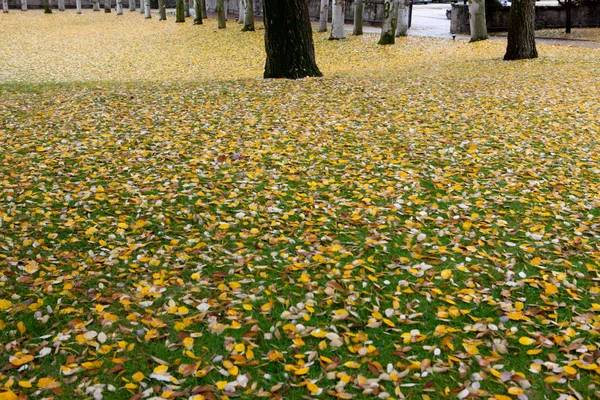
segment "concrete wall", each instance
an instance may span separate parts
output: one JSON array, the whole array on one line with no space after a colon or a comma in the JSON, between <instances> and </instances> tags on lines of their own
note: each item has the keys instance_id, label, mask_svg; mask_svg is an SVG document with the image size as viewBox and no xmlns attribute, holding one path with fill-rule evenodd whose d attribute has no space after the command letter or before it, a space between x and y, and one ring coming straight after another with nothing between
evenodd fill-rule
<instances>
[{"instance_id":1,"label":"concrete wall","mask_svg":"<svg viewBox=\"0 0 600 400\"><path fill-rule=\"evenodd\" d=\"M535 17L536 29L564 28L566 21L566 9L561 6L536 6L536 13ZM572 9L572 27L576 28L587 27L600 27L600 6L581 5ZM452 6L451 26L450 29L451 33L466 34L470 34L468 6L456 4ZM487 27L489 32L505 32L508 28L509 7L504 7L487 17Z\"/></svg>"}]
</instances>

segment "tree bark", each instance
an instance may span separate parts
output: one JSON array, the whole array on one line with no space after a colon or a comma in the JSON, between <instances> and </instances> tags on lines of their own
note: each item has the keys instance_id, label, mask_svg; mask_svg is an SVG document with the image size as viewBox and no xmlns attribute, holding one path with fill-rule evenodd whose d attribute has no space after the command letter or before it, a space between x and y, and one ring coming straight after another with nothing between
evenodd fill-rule
<instances>
[{"instance_id":1,"label":"tree bark","mask_svg":"<svg viewBox=\"0 0 600 400\"><path fill-rule=\"evenodd\" d=\"M396 37L403 37L407 36L408 27L409 7L408 0L399 0L398 10L397 25L396 33Z\"/></svg>"},{"instance_id":2,"label":"tree bark","mask_svg":"<svg viewBox=\"0 0 600 400\"><path fill-rule=\"evenodd\" d=\"M65 11L65 0L58 0L58 10L61 11Z\"/></svg>"},{"instance_id":3,"label":"tree bark","mask_svg":"<svg viewBox=\"0 0 600 400\"><path fill-rule=\"evenodd\" d=\"M190 17L190 13L189 0L184 0L184 17L186 18Z\"/></svg>"},{"instance_id":4,"label":"tree bark","mask_svg":"<svg viewBox=\"0 0 600 400\"><path fill-rule=\"evenodd\" d=\"M194 7L195 15L193 23L196 25L203 24L202 17L202 9L201 0L194 0Z\"/></svg>"},{"instance_id":5,"label":"tree bark","mask_svg":"<svg viewBox=\"0 0 600 400\"><path fill-rule=\"evenodd\" d=\"M116 0L116 11L117 15L122 15L123 13L123 11L122 0Z\"/></svg>"},{"instance_id":6,"label":"tree bark","mask_svg":"<svg viewBox=\"0 0 600 400\"><path fill-rule=\"evenodd\" d=\"M144 2L144 12L146 20L151 18L151 5L150 0L143 0Z\"/></svg>"},{"instance_id":7,"label":"tree bark","mask_svg":"<svg viewBox=\"0 0 600 400\"><path fill-rule=\"evenodd\" d=\"M104 9L105 13L111 13L111 0L105 0L104 5Z\"/></svg>"},{"instance_id":8,"label":"tree bark","mask_svg":"<svg viewBox=\"0 0 600 400\"><path fill-rule=\"evenodd\" d=\"M48 14L52 13L52 9L50 7L49 0L43 0L44 13L47 14Z\"/></svg>"},{"instance_id":9,"label":"tree bark","mask_svg":"<svg viewBox=\"0 0 600 400\"><path fill-rule=\"evenodd\" d=\"M99 0L94 0L93 5L93 11L100 11L100 5Z\"/></svg>"},{"instance_id":10,"label":"tree bark","mask_svg":"<svg viewBox=\"0 0 600 400\"><path fill-rule=\"evenodd\" d=\"M255 31L254 20L254 4L253 0L245 0L245 7L244 26L241 31Z\"/></svg>"},{"instance_id":11,"label":"tree bark","mask_svg":"<svg viewBox=\"0 0 600 400\"><path fill-rule=\"evenodd\" d=\"M82 11L81 0L76 0L76 6L77 14L82 14Z\"/></svg>"},{"instance_id":12,"label":"tree bark","mask_svg":"<svg viewBox=\"0 0 600 400\"><path fill-rule=\"evenodd\" d=\"M206 0L201 0L201 7L202 15L202 19L206 19L207 17L207 9Z\"/></svg>"},{"instance_id":13,"label":"tree bark","mask_svg":"<svg viewBox=\"0 0 600 400\"><path fill-rule=\"evenodd\" d=\"M470 25L471 37L470 42L474 42L488 39L485 11L485 0L469 0L469 21Z\"/></svg>"},{"instance_id":14,"label":"tree bark","mask_svg":"<svg viewBox=\"0 0 600 400\"><path fill-rule=\"evenodd\" d=\"M237 21L238 23L243 25L244 23L245 5L245 4L244 0L238 0L238 16Z\"/></svg>"},{"instance_id":15,"label":"tree bark","mask_svg":"<svg viewBox=\"0 0 600 400\"><path fill-rule=\"evenodd\" d=\"M265 48L267 54L264 74L264 78L282 78L295 79L307 77L318 77L322 75L316 64L311 24L306 0L264 0Z\"/></svg>"},{"instance_id":16,"label":"tree bark","mask_svg":"<svg viewBox=\"0 0 600 400\"><path fill-rule=\"evenodd\" d=\"M8 13L9 11L8 4L8 0L2 0L3 6L3 13Z\"/></svg>"},{"instance_id":17,"label":"tree bark","mask_svg":"<svg viewBox=\"0 0 600 400\"><path fill-rule=\"evenodd\" d=\"M345 39L344 27L345 17L344 8L345 4L344 0L332 0L332 27L331 34L329 40Z\"/></svg>"},{"instance_id":18,"label":"tree bark","mask_svg":"<svg viewBox=\"0 0 600 400\"><path fill-rule=\"evenodd\" d=\"M381 35L378 44L383 45L389 45L395 43L395 36L396 26L397 12L396 8L397 0L384 0L383 16L382 25Z\"/></svg>"},{"instance_id":19,"label":"tree bark","mask_svg":"<svg viewBox=\"0 0 600 400\"><path fill-rule=\"evenodd\" d=\"M504 60L515 60L537 58L538 55L535 40L535 0L513 0L509 14L507 48Z\"/></svg>"},{"instance_id":20,"label":"tree bark","mask_svg":"<svg viewBox=\"0 0 600 400\"><path fill-rule=\"evenodd\" d=\"M21 0L21 10L23 11L27 11L28 9L27 0Z\"/></svg>"},{"instance_id":21,"label":"tree bark","mask_svg":"<svg viewBox=\"0 0 600 400\"><path fill-rule=\"evenodd\" d=\"M217 0L216 7L217 16L218 20L218 28L221 29L225 29L226 27L225 7L224 0Z\"/></svg>"},{"instance_id":22,"label":"tree bark","mask_svg":"<svg viewBox=\"0 0 600 400\"><path fill-rule=\"evenodd\" d=\"M159 8L159 21L167 20L166 11L166 0L159 0L158 4Z\"/></svg>"},{"instance_id":23,"label":"tree bark","mask_svg":"<svg viewBox=\"0 0 600 400\"><path fill-rule=\"evenodd\" d=\"M136 4L135 0L129 0L129 10L132 11L136 11Z\"/></svg>"},{"instance_id":24,"label":"tree bark","mask_svg":"<svg viewBox=\"0 0 600 400\"><path fill-rule=\"evenodd\" d=\"M229 12L228 13L229 0L224 0L224 13L226 22L228 20L228 16Z\"/></svg>"},{"instance_id":25,"label":"tree bark","mask_svg":"<svg viewBox=\"0 0 600 400\"><path fill-rule=\"evenodd\" d=\"M320 32L326 32L327 30L327 26L329 10L329 1L331 0L321 0L320 9L319 29L317 30Z\"/></svg>"},{"instance_id":26,"label":"tree bark","mask_svg":"<svg viewBox=\"0 0 600 400\"><path fill-rule=\"evenodd\" d=\"M362 35L363 33L363 9L364 7L363 0L355 0L354 4L355 4L354 14L353 29L353 35Z\"/></svg>"},{"instance_id":27,"label":"tree bark","mask_svg":"<svg viewBox=\"0 0 600 400\"><path fill-rule=\"evenodd\" d=\"M185 23L185 19L184 0L176 0L176 23Z\"/></svg>"},{"instance_id":28,"label":"tree bark","mask_svg":"<svg viewBox=\"0 0 600 400\"><path fill-rule=\"evenodd\" d=\"M145 14L145 0L140 0L140 13Z\"/></svg>"}]
</instances>

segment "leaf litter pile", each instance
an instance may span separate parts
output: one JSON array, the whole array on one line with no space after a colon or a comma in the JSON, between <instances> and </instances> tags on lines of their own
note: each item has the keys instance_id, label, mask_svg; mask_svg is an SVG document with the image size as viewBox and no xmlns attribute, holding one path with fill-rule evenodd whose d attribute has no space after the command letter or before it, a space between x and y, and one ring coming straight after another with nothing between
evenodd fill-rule
<instances>
[{"instance_id":1,"label":"leaf litter pile","mask_svg":"<svg viewBox=\"0 0 600 400\"><path fill-rule=\"evenodd\" d=\"M120 16L68 11L44 16L39 10L1 15L0 96L0 398L287 398L384 398L583 399L598 396L600 389L600 153L599 50L540 45L540 59L522 62L503 62L504 41L477 43L408 37L389 47L376 46L377 34L333 42L315 32L317 60L326 78L292 81L260 79L264 62L263 31L243 34L231 20L226 30L217 30L215 20L200 26L145 20L136 12Z\"/></svg>"}]
</instances>

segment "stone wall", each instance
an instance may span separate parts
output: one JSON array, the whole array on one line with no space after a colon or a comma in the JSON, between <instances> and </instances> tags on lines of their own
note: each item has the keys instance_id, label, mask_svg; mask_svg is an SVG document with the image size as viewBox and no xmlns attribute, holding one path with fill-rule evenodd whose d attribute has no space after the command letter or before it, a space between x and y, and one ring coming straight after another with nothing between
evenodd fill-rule
<instances>
[{"instance_id":1,"label":"stone wall","mask_svg":"<svg viewBox=\"0 0 600 400\"><path fill-rule=\"evenodd\" d=\"M536 6L536 13L535 17L536 29L564 28L566 23L566 9L561 6ZM600 27L600 6L583 5L572 8L572 28L593 27ZM451 26L450 29L451 33L466 34L470 34L468 6L461 4L456 4L452 6ZM502 9L496 11L493 15L487 16L487 27L489 32L506 32L508 28L508 18L510 7L502 7Z\"/></svg>"}]
</instances>

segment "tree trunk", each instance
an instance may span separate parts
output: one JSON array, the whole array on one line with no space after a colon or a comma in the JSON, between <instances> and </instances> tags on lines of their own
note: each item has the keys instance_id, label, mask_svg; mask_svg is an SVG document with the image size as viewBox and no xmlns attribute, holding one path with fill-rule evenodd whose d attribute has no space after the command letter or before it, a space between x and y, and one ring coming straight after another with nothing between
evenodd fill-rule
<instances>
[{"instance_id":1,"label":"tree trunk","mask_svg":"<svg viewBox=\"0 0 600 400\"><path fill-rule=\"evenodd\" d=\"M344 27L345 17L344 8L345 4L344 0L332 0L332 27L331 34L329 40L345 39L344 31Z\"/></svg>"},{"instance_id":2,"label":"tree trunk","mask_svg":"<svg viewBox=\"0 0 600 400\"><path fill-rule=\"evenodd\" d=\"M94 0L93 3L93 11L100 11L100 9L99 0Z\"/></svg>"},{"instance_id":3,"label":"tree trunk","mask_svg":"<svg viewBox=\"0 0 600 400\"><path fill-rule=\"evenodd\" d=\"M245 0L246 9L245 10L244 22L244 26L241 31L255 31L254 20L254 4L253 0Z\"/></svg>"},{"instance_id":4,"label":"tree trunk","mask_svg":"<svg viewBox=\"0 0 600 400\"><path fill-rule=\"evenodd\" d=\"M185 21L184 1L185 0L176 0L176 23L184 23Z\"/></svg>"},{"instance_id":5,"label":"tree trunk","mask_svg":"<svg viewBox=\"0 0 600 400\"><path fill-rule=\"evenodd\" d=\"M218 28L221 29L225 29L226 27L225 6L224 1L226 0L217 0L216 6L216 10L218 19Z\"/></svg>"},{"instance_id":6,"label":"tree trunk","mask_svg":"<svg viewBox=\"0 0 600 400\"><path fill-rule=\"evenodd\" d=\"M76 0L76 6L77 14L82 14L82 11L81 0Z\"/></svg>"},{"instance_id":7,"label":"tree trunk","mask_svg":"<svg viewBox=\"0 0 600 400\"><path fill-rule=\"evenodd\" d=\"M265 48L267 54L264 74L264 78L284 78L293 79L323 76L316 65L311 23L306 0L264 0Z\"/></svg>"},{"instance_id":8,"label":"tree trunk","mask_svg":"<svg viewBox=\"0 0 600 400\"><path fill-rule=\"evenodd\" d=\"M146 20L151 18L151 5L150 0L143 0L144 2L144 12Z\"/></svg>"},{"instance_id":9,"label":"tree trunk","mask_svg":"<svg viewBox=\"0 0 600 400\"><path fill-rule=\"evenodd\" d=\"M362 35L363 33L363 9L364 7L363 0L355 0L354 4L355 4L354 14L353 29L353 35Z\"/></svg>"},{"instance_id":10,"label":"tree trunk","mask_svg":"<svg viewBox=\"0 0 600 400\"><path fill-rule=\"evenodd\" d=\"M320 32L326 32L327 30L327 26L329 10L329 1L331 0L321 0L320 9L319 29L317 30Z\"/></svg>"},{"instance_id":11,"label":"tree trunk","mask_svg":"<svg viewBox=\"0 0 600 400\"><path fill-rule=\"evenodd\" d=\"M397 12L396 8L397 0L384 0L383 7L383 15L381 35L378 44L383 45L389 45L395 43L395 36L396 26Z\"/></svg>"},{"instance_id":12,"label":"tree trunk","mask_svg":"<svg viewBox=\"0 0 600 400\"><path fill-rule=\"evenodd\" d=\"M8 0L2 0L3 6L3 13L8 13L9 11L8 4Z\"/></svg>"},{"instance_id":13,"label":"tree trunk","mask_svg":"<svg viewBox=\"0 0 600 400\"><path fill-rule=\"evenodd\" d=\"M513 0L509 14L507 48L504 60L515 60L537 58L538 54L536 49L535 36L535 0Z\"/></svg>"},{"instance_id":14,"label":"tree trunk","mask_svg":"<svg viewBox=\"0 0 600 400\"><path fill-rule=\"evenodd\" d=\"M145 14L145 0L140 0L140 13Z\"/></svg>"},{"instance_id":15,"label":"tree trunk","mask_svg":"<svg viewBox=\"0 0 600 400\"><path fill-rule=\"evenodd\" d=\"M65 11L65 0L58 0L58 10L61 11Z\"/></svg>"},{"instance_id":16,"label":"tree trunk","mask_svg":"<svg viewBox=\"0 0 600 400\"><path fill-rule=\"evenodd\" d=\"M407 36L408 25L409 9L409 0L401 0L399 1L397 22L396 37L403 37Z\"/></svg>"},{"instance_id":17,"label":"tree trunk","mask_svg":"<svg viewBox=\"0 0 600 400\"><path fill-rule=\"evenodd\" d=\"M116 11L117 15L122 15L123 13L123 11L122 0L116 0Z\"/></svg>"},{"instance_id":18,"label":"tree trunk","mask_svg":"<svg viewBox=\"0 0 600 400\"><path fill-rule=\"evenodd\" d=\"M206 19L207 17L207 9L206 0L201 0L201 7L202 15L202 19Z\"/></svg>"},{"instance_id":19,"label":"tree trunk","mask_svg":"<svg viewBox=\"0 0 600 400\"><path fill-rule=\"evenodd\" d=\"M111 11L111 0L105 0L104 5L104 9L105 13L110 13Z\"/></svg>"},{"instance_id":20,"label":"tree trunk","mask_svg":"<svg viewBox=\"0 0 600 400\"><path fill-rule=\"evenodd\" d=\"M571 33L572 23L572 1L570 0L566 0L566 28L565 33Z\"/></svg>"},{"instance_id":21,"label":"tree trunk","mask_svg":"<svg viewBox=\"0 0 600 400\"><path fill-rule=\"evenodd\" d=\"M48 14L52 13L52 9L50 7L49 0L43 0L44 13L47 14Z\"/></svg>"},{"instance_id":22,"label":"tree trunk","mask_svg":"<svg viewBox=\"0 0 600 400\"><path fill-rule=\"evenodd\" d=\"M22 11L27 11L28 9L27 0L21 0L21 7Z\"/></svg>"},{"instance_id":23,"label":"tree trunk","mask_svg":"<svg viewBox=\"0 0 600 400\"><path fill-rule=\"evenodd\" d=\"M194 25L201 24L203 24L202 17L202 9L201 0L194 0L194 9L195 13L194 22L193 20Z\"/></svg>"},{"instance_id":24,"label":"tree trunk","mask_svg":"<svg viewBox=\"0 0 600 400\"><path fill-rule=\"evenodd\" d=\"M238 0L238 17L237 22L240 24L244 24L245 5L245 1L243 0Z\"/></svg>"},{"instance_id":25,"label":"tree trunk","mask_svg":"<svg viewBox=\"0 0 600 400\"><path fill-rule=\"evenodd\" d=\"M469 21L470 25L471 37L470 42L474 42L488 39L486 23L485 8L485 0L469 0Z\"/></svg>"},{"instance_id":26,"label":"tree trunk","mask_svg":"<svg viewBox=\"0 0 600 400\"><path fill-rule=\"evenodd\" d=\"M132 11L136 11L136 1L134 0L129 0L129 10Z\"/></svg>"},{"instance_id":27,"label":"tree trunk","mask_svg":"<svg viewBox=\"0 0 600 400\"><path fill-rule=\"evenodd\" d=\"M189 0L184 0L184 18L186 18L190 17L190 11L189 4Z\"/></svg>"},{"instance_id":28,"label":"tree trunk","mask_svg":"<svg viewBox=\"0 0 600 400\"><path fill-rule=\"evenodd\" d=\"M159 21L167 20L166 11L166 0L159 0L158 4L159 8Z\"/></svg>"}]
</instances>

